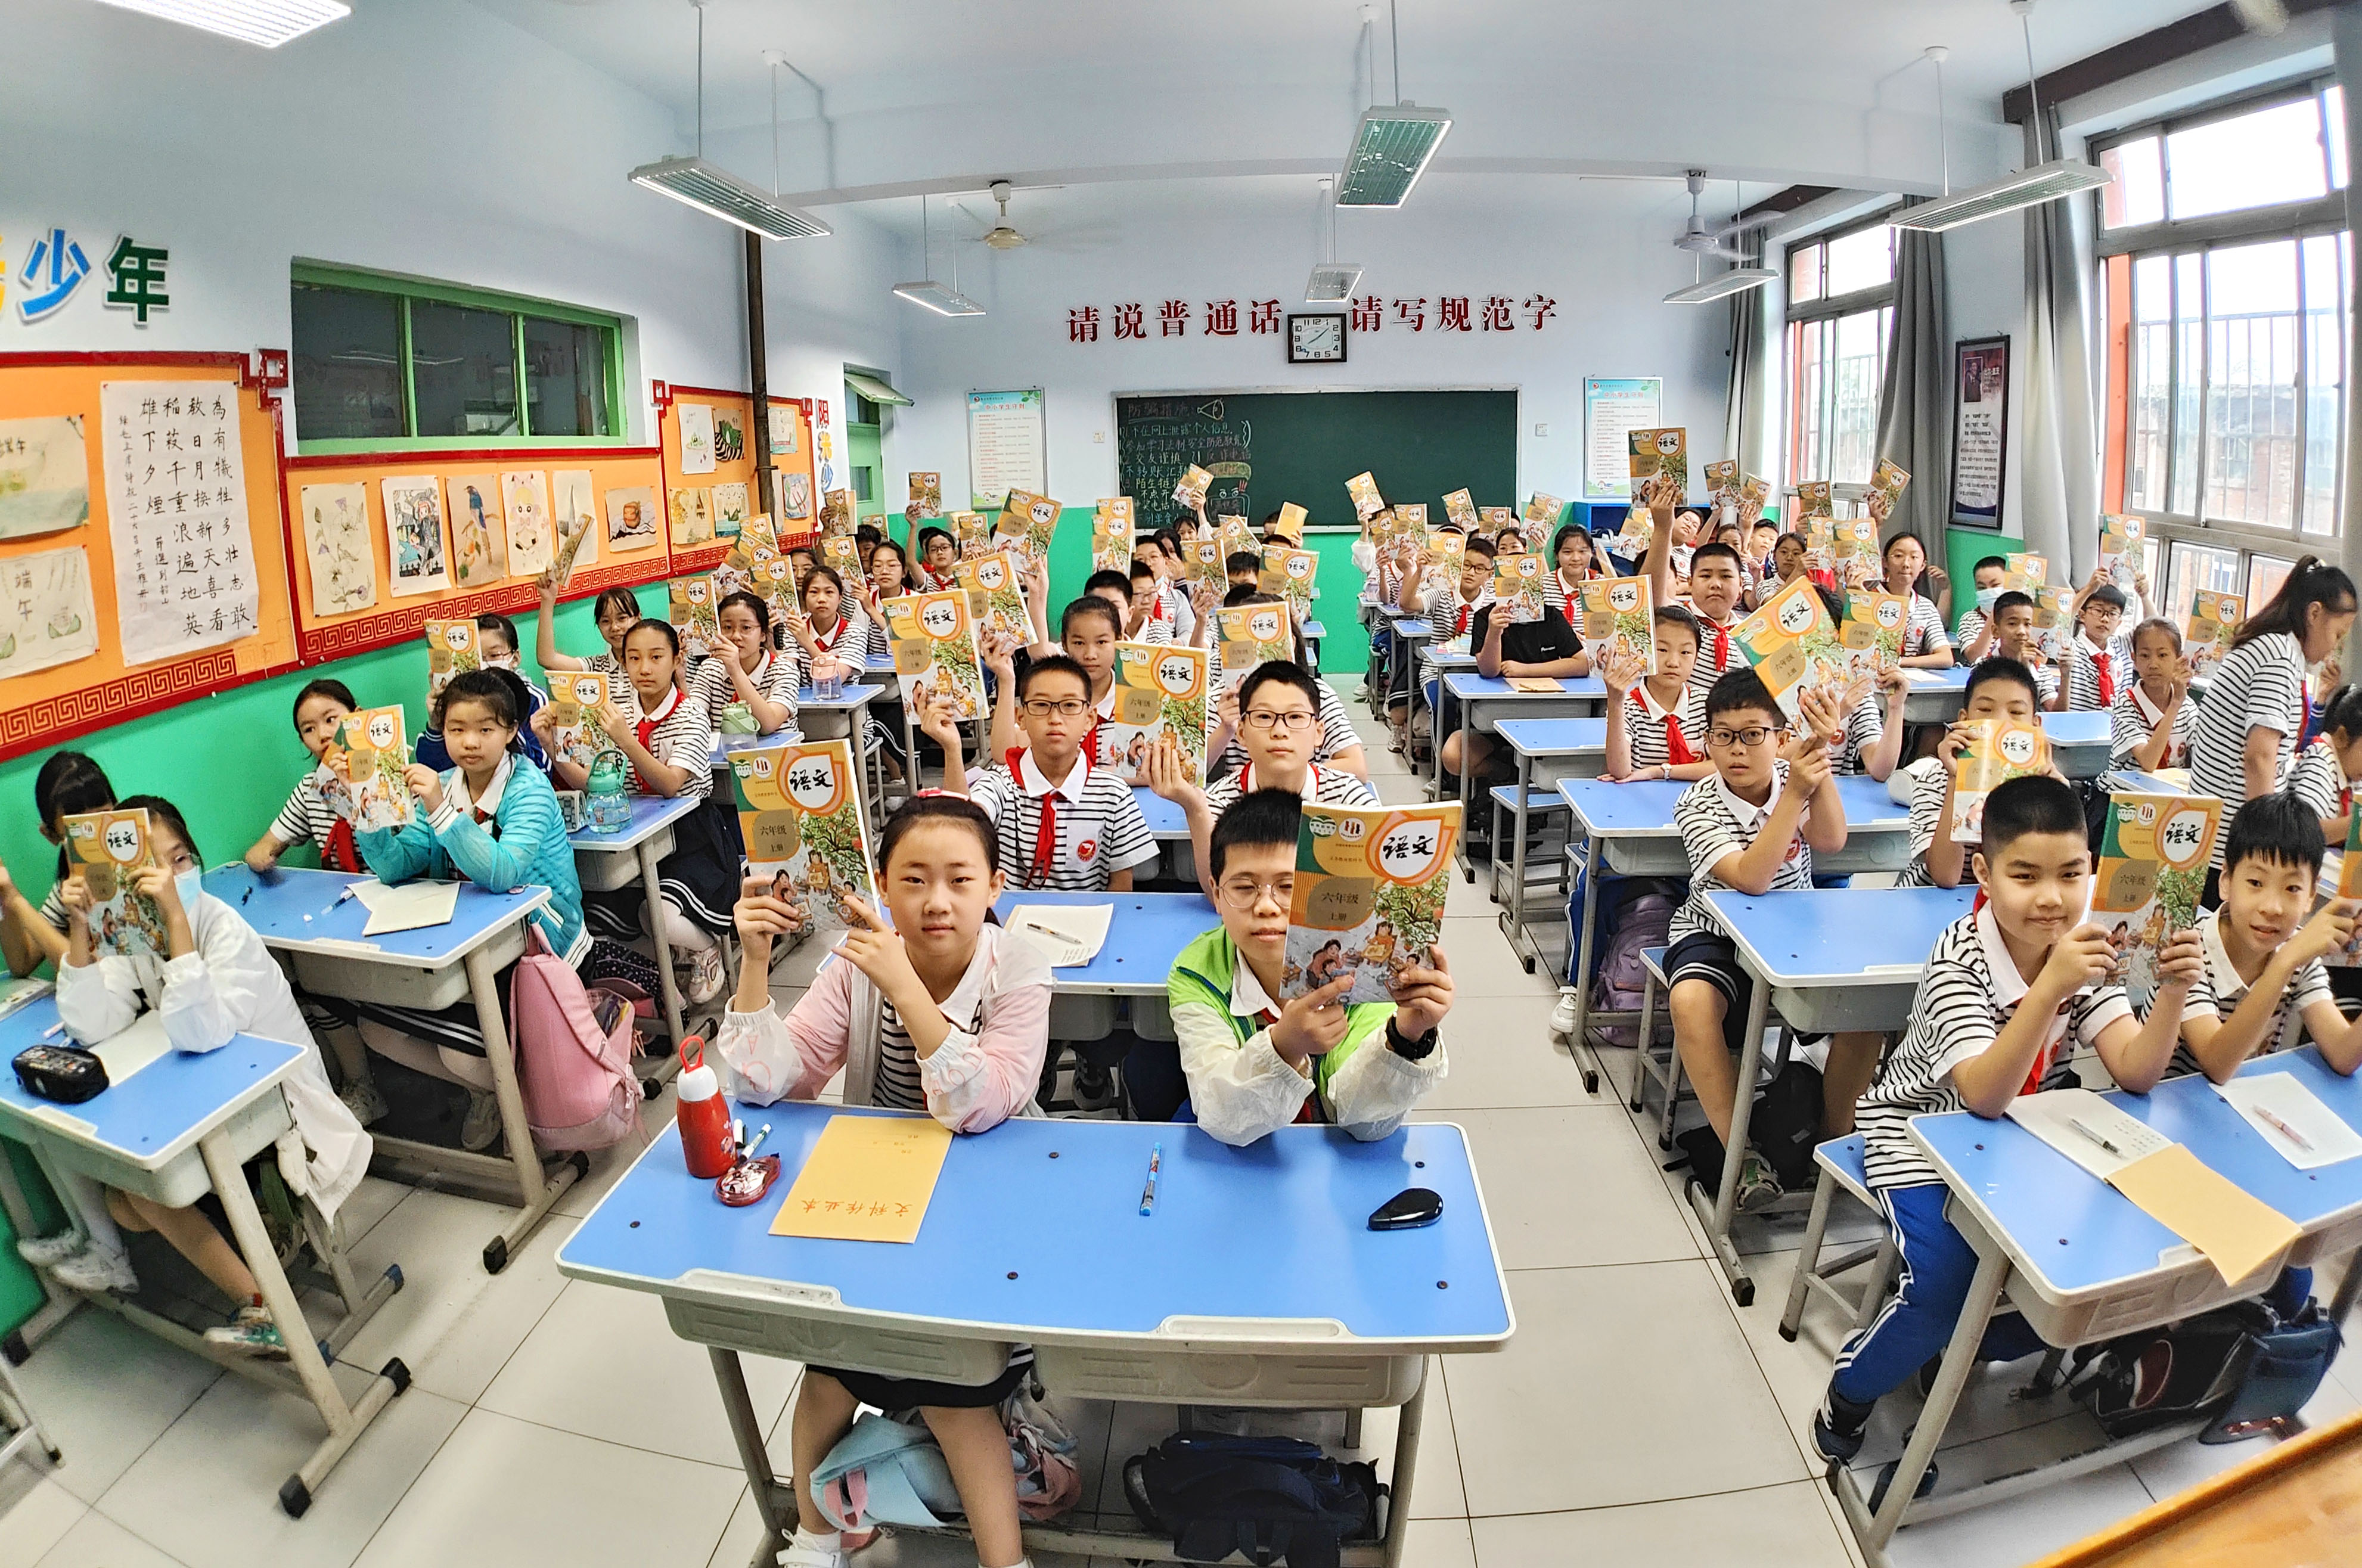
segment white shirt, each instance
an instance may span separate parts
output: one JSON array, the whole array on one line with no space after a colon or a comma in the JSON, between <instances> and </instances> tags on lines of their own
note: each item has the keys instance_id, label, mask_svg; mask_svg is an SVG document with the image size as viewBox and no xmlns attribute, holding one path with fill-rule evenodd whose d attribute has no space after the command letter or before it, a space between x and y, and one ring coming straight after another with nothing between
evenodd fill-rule
<instances>
[{"instance_id":1,"label":"white shirt","mask_svg":"<svg viewBox=\"0 0 2362 1568\"><path fill-rule=\"evenodd\" d=\"M1001 867L1013 888L1096 891L1106 889L1112 874L1154 861L1159 853L1130 786L1109 768L1095 767L1080 755L1065 780L1054 784L1045 777L1028 747L1019 755L1014 770L1005 762L994 766L971 787L971 796L995 823ZM1052 823L1054 843L1045 845L1039 842L1045 804Z\"/></svg>"},{"instance_id":2,"label":"white shirt","mask_svg":"<svg viewBox=\"0 0 2362 1568\"><path fill-rule=\"evenodd\" d=\"M1752 805L1735 794L1718 771L1694 782L1677 800L1673 818L1693 868L1690 894L1674 913L1669 925L1668 944L1694 933L1726 934L1703 900L1707 892L1731 889L1712 872L1727 854L1747 850L1762 833L1788 776L1788 764L1775 761L1772 785L1762 806ZM1812 853L1804 834L1810 809L1798 817L1796 831L1767 891L1810 889L1812 886Z\"/></svg>"}]
</instances>

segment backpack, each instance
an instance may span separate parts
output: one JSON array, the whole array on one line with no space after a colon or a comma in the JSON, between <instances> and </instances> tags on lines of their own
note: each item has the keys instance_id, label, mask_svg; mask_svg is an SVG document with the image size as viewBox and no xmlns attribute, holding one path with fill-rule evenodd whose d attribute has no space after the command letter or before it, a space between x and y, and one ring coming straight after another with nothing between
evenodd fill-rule
<instances>
[{"instance_id":1,"label":"backpack","mask_svg":"<svg viewBox=\"0 0 2362 1568\"><path fill-rule=\"evenodd\" d=\"M2317 1390L2343 1341L2341 1331L2314 1300L2307 1299L2292 1317L2283 1320L2262 1303L2255 1303L2270 1321L2251 1331L2244 1374L2236 1392L2199 1440L2209 1444L2236 1441L2267 1430L2278 1430L2291 1423Z\"/></svg>"},{"instance_id":2,"label":"backpack","mask_svg":"<svg viewBox=\"0 0 2362 1568\"><path fill-rule=\"evenodd\" d=\"M1823 1074L1807 1061L1792 1057L1758 1093L1749 1119L1749 1142L1772 1166L1784 1190L1809 1191L1816 1180L1814 1157L1824 1113Z\"/></svg>"},{"instance_id":3,"label":"backpack","mask_svg":"<svg viewBox=\"0 0 2362 1568\"><path fill-rule=\"evenodd\" d=\"M574 968L552 952L535 922L526 921L527 951L515 966L511 984L511 1010L517 1047L517 1070L528 1123L536 1144L557 1151L586 1151L611 1147L640 1129L641 1087L631 1069L635 1017L633 1001L603 987L587 988Z\"/></svg>"},{"instance_id":4,"label":"backpack","mask_svg":"<svg viewBox=\"0 0 2362 1568\"><path fill-rule=\"evenodd\" d=\"M1678 901L1654 883L1628 884L1633 890L1616 906L1603 907L1598 920L1604 926L1613 918L1613 931L1595 950L1595 971L1591 1006L1594 1010L1638 1012L1641 1007L1648 978L1642 955L1647 948L1666 946L1671 921ZM1610 1045L1629 1046L1639 1043L1636 1024L1602 1025L1597 1032ZM1616 882L1603 877L1603 886L1592 891L1594 895L1613 899ZM1573 910L1574 919L1580 921L1580 910Z\"/></svg>"},{"instance_id":5,"label":"backpack","mask_svg":"<svg viewBox=\"0 0 2362 1568\"><path fill-rule=\"evenodd\" d=\"M1339 1463L1312 1443L1294 1439L1180 1435L1125 1462L1125 1496L1145 1529L1172 1539L1176 1554L1185 1561L1214 1562L1237 1551L1261 1568L1284 1560L1290 1568L1337 1568L1342 1541L1377 1539L1379 1505L1387 1492L1369 1463Z\"/></svg>"},{"instance_id":6,"label":"backpack","mask_svg":"<svg viewBox=\"0 0 2362 1568\"><path fill-rule=\"evenodd\" d=\"M1000 1416L1009 1438L1020 1513L1028 1521L1042 1522L1056 1518L1070 1510L1080 1498L1080 1476L1073 1457L1077 1442L1061 1420L1039 1402L1034 1390L1022 1382L1000 1406Z\"/></svg>"},{"instance_id":7,"label":"backpack","mask_svg":"<svg viewBox=\"0 0 2362 1568\"><path fill-rule=\"evenodd\" d=\"M946 1459L927 1427L899 1422L879 1414L863 1413L812 1473L806 1485L814 1503L835 1529L859 1531L878 1523L932 1529L963 1514Z\"/></svg>"},{"instance_id":8,"label":"backpack","mask_svg":"<svg viewBox=\"0 0 2362 1568\"><path fill-rule=\"evenodd\" d=\"M2258 1301L2234 1303L2179 1322L2076 1349L2069 1386L2070 1397L2085 1405L2112 1441L2195 1419L2213 1419L2227 1409L2244 1381L2256 1334L2276 1325L2274 1314Z\"/></svg>"}]
</instances>

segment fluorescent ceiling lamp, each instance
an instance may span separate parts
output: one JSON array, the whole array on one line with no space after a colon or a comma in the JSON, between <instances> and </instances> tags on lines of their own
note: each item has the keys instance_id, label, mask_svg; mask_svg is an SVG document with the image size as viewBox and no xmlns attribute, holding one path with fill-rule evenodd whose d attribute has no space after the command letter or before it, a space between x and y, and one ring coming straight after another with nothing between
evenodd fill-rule
<instances>
[{"instance_id":1,"label":"fluorescent ceiling lamp","mask_svg":"<svg viewBox=\"0 0 2362 1568\"><path fill-rule=\"evenodd\" d=\"M984 307L943 282L929 279L895 284L891 292L898 297L944 316L978 316L987 314Z\"/></svg>"},{"instance_id":2,"label":"fluorescent ceiling lamp","mask_svg":"<svg viewBox=\"0 0 2362 1568\"><path fill-rule=\"evenodd\" d=\"M671 158L634 170L629 176L632 182L657 192L768 238L784 239L825 236L833 233L829 226L802 210L784 204L761 189L712 164L697 158Z\"/></svg>"},{"instance_id":3,"label":"fluorescent ceiling lamp","mask_svg":"<svg viewBox=\"0 0 2362 1568\"><path fill-rule=\"evenodd\" d=\"M270 49L350 15L350 6L340 0L100 0L105 4Z\"/></svg>"},{"instance_id":4,"label":"fluorescent ceiling lamp","mask_svg":"<svg viewBox=\"0 0 2362 1568\"><path fill-rule=\"evenodd\" d=\"M2079 160L2061 158L1931 202L1897 211L1886 220L1893 228L1926 232L1937 232L2037 205L2105 185L2113 178L2102 169Z\"/></svg>"},{"instance_id":5,"label":"fluorescent ceiling lamp","mask_svg":"<svg viewBox=\"0 0 2362 1568\"><path fill-rule=\"evenodd\" d=\"M1449 111L1402 104L1372 106L1363 116L1341 180L1337 200L1339 205L1389 208L1401 206L1453 122Z\"/></svg>"},{"instance_id":6,"label":"fluorescent ceiling lamp","mask_svg":"<svg viewBox=\"0 0 2362 1568\"><path fill-rule=\"evenodd\" d=\"M1359 263L1324 262L1316 265L1309 275L1304 298L1307 304L1339 304L1349 299L1358 283L1363 270Z\"/></svg>"},{"instance_id":7,"label":"fluorescent ceiling lamp","mask_svg":"<svg viewBox=\"0 0 2362 1568\"><path fill-rule=\"evenodd\" d=\"M1776 271L1760 267L1737 267L1669 293L1661 302L1667 304L1695 304L1707 303L1776 282L1780 275Z\"/></svg>"}]
</instances>

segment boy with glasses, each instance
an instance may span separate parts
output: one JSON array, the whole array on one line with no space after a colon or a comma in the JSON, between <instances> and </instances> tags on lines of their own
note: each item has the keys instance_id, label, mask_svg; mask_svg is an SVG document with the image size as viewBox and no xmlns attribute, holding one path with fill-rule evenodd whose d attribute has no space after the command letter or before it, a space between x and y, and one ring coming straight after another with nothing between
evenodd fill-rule
<instances>
[{"instance_id":1,"label":"boy with glasses","mask_svg":"<svg viewBox=\"0 0 2362 1568\"><path fill-rule=\"evenodd\" d=\"M1391 1002L1343 1004L1352 974L1282 1005L1275 999L1282 987L1301 809L1301 797L1285 790L1263 790L1242 797L1216 823L1206 860L1223 923L1185 946L1168 977L1168 1000L1193 1114L1206 1132L1227 1144L1244 1147L1281 1127L1299 1122L1337 1125L1363 1141L1386 1137L1448 1072L1438 1028L1453 1000L1453 985L1440 946L1429 948L1432 967L1407 967L1396 977Z\"/></svg>"}]
</instances>

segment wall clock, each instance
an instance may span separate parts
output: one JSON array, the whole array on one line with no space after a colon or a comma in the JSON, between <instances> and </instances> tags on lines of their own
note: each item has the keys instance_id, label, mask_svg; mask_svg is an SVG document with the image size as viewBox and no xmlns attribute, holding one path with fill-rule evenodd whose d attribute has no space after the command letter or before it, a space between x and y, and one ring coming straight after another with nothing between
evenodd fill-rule
<instances>
[{"instance_id":1,"label":"wall clock","mask_svg":"<svg viewBox=\"0 0 2362 1568\"><path fill-rule=\"evenodd\" d=\"M1287 316L1287 359L1289 363L1342 364L1347 360L1346 319L1344 314L1292 314Z\"/></svg>"}]
</instances>

